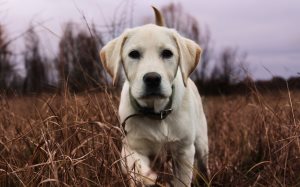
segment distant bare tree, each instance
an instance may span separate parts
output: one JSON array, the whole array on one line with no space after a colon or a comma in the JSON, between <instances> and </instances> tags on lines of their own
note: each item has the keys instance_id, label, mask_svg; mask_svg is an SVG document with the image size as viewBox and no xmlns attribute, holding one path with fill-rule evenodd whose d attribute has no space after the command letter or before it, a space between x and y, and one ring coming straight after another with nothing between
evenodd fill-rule
<instances>
[{"instance_id":1,"label":"distant bare tree","mask_svg":"<svg viewBox=\"0 0 300 187\"><path fill-rule=\"evenodd\" d=\"M211 35L210 31L208 27L206 27L206 29L200 37L200 42L202 50L201 61L201 68L196 69L195 73L196 79L202 82L203 84L209 77L208 73L207 75L208 70L208 66L212 59L213 53L213 49L211 39Z\"/></svg>"},{"instance_id":2,"label":"distant bare tree","mask_svg":"<svg viewBox=\"0 0 300 187\"><path fill-rule=\"evenodd\" d=\"M0 25L0 91L3 91L8 89L9 85L9 83L13 77L14 72L14 68L10 61L11 52L10 52L7 44L8 44L5 37L4 29L2 25Z\"/></svg>"},{"instance_id":3,"label":"distant bare tree","mask_svg":"<svg viewBox=\"0 0 300 187\"><path fill-rule=\"evenodd\" d=\"M99 49L103 46L99 46L103 43L100 34L96 32L95 27L91 28L91 33L87 34L86 32L82 31L75 33L73 24L67 24L62 38L59 44L59 52L57 60L59 72L60 72L61 85L60 87L64 90L66 85L68 85L69 89L73 91L81 91L90 88L99 88L104 84L104 80L103 76L104 74L102 66L100 61L99 54Z\"/></svg>"},{"instance_id":4,"label":"distant bare tree","mask_svg":"<svg viewBox=\"0 0 300 187\"><path fill-rule=\"evenodd\" d=\"M213 70L211 79L218 82L226 84L231 84L236 83L242 80L247 76L246 67L246 54L242 54L237 50L239 49L235 48L227 47L221 52L219 57Z\"/></svg>"},{"instance_id":5,"label":"distant bare tree","mask_svg":"<svg viewBox=\"0 0 300 187\"><path fill-rule=\"evenodd\" d=\"M38 35L36 33L33 28L30 28L27 33L25 37L25 42L26 48L24 54L24 58L26 73L26 77L24 83L24 92L28 93L29 92L33 92L37 93L42 91L45 87L48 81L47 79L47 75L45 67L46 58L41 56L40 49L40 43Z\"/></svg>"},{"instance_id":6,"label":"distant bare tree","mask_svg":"<svg viewBox=\"0 0 300 187\"><path fill-rule=\"evenodd\" d=\"M132 19L133 13L133 4L130 3L133 3L129 0L124 0L120 2L120 3L114 11L113 13L113 17L109 24L107 26L109 32L113 39L114 38L121 34L127 27L132 27L133 23L133 17Z\"/></svg>"},{"instance_id":7,"label":"distant bare tree","mask_svg":"<svg viewBox=\"0 0 300 187\"><path fill-rule=\"evenodd\" d=\"M211 60L212 51L211 40L211 35L207 26L205 30L200 28L197 19L185 12L184 11L182 5L178 3L179 4L170 3L169 5L165 6L161 9L163 15L165 19L166 25L167 27L176 29L179 33L188 38L194 41L200 45L202 49L202 56L200 66L200 68L197 68L193 74L194 79L197 79L197 81L204 81L206 74L208 65Z\"/></svg>"},{"instance_id":8,"label":"distant bare tree","mask_svg":"<svg viewBox=\"0 0 300 187\"><path fill-rule=\"evenodd\" d=\"M72 49L75 48L75 43L73 37L73 31L71 23L68 23L65 28L64 31L64 32L59 44L59 52L58 57L56 60L58 67L59 72L59 76L60 88L63 90L67 89L64 87L67 86L67 81L70 74L72 67L72 63L70 63L75 61L75 57L76 56L72 55Z\"/></svg>"},{"instance_id":9,"label":"distant bare tree","mask_svg":"<svg viewBox=\"0 0 300 187\"><path fill-rule=\"evenodd\" d=\"M196 42L196 43L200 43L200 29L198 23L198 21L193 17L184 11L182 6L179 2L178 4L171 3L161 8L162 13L164 17L165 21L167 27L176 29L176 30L184 36Z\"/></svg>"}]
</instances>

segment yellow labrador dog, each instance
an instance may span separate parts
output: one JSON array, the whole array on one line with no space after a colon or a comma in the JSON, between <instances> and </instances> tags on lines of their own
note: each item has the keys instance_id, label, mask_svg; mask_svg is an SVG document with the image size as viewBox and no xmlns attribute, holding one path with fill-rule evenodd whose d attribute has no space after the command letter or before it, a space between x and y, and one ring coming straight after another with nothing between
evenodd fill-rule
<instances>
[{"instance_id":1,"label":"yellow labrador dog","mask_svg":"<svg viewBox=\"0 0 300 187\"><path fill-rule=\"evenodd\" d=\"M174 186L190 186L192 181L193 171L197 171L203 174L207 173L208 148L207 125L200 96L195 85L189 76L198 64L201 53L200 47L194 42L179 35L175 30L163 27L163 20L159 11L154 8L156 15L156 25L150 24L127 30L117 38L111 41L105 46L101 50L100 54L102 62L105 68L112 77L114 85L119 77L119 70L124 69L126 79L122 89L121 98L119 109L119 116L124 125L126 135L123 141L122 156L122 165L124 172L129 173L134 179L130 185L135 186L137 181L143 185L153 185L157 182L158 175L152 170L150 156L158 154L164 146L170 151L174 162L173 166L174 178L172 182ZM193 167L195 157L196 161L197 170Z\"/></svg>"}]
</instances>

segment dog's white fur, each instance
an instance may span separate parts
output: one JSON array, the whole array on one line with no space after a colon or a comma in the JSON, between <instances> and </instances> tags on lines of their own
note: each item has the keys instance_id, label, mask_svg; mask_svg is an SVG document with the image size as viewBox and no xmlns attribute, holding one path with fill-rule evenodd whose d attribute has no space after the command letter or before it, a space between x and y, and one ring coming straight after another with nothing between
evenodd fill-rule
<instances>
[{"instance_id":1,"label":"dog's white fur","mask_svg":"<svg viewBox=\"0 0 300 187\"><path fill-rule=\"evenodd\" d=\"M143 184L148 185L154 184L158 175L151 170L149 156L157 154L166 146L171 152L173 158L176 164L174 186L189 186L191 183L195 154L199 163L207 167L208 146L207 125L200 96L196 87L192 80L188 77L195 68L198 63L201 52L200 47L194 42L179 35L175 30L151 24L132 29L126 30L122 35L108 43L101 51L100 54L103 65L113 78L114 85L118 78L120 69L124 69L126 79L122 90L119 111L120 120L122 121L131 114L138 113L132 105L130 100L129 91L131 90L132 95L140 105L154 108L156 113L164 109L172 96L173 97L172 106L173 112L164 120L156 120L145 117L134 117L129 119L126 123L125 129L127 134L123 141L122 156L122 164L124 172L130 173L135 179L140 180ZM143 81L143 76L149 72L157 72L162 78L160 87L163 97L142 97L145 93L145 85ZM133 50L138 50L142 56L138 59L133 59L127 55ZM161 57L161 51L165 49L172 51L173 56L167 59Z\"/></svg>"}]
</instances>

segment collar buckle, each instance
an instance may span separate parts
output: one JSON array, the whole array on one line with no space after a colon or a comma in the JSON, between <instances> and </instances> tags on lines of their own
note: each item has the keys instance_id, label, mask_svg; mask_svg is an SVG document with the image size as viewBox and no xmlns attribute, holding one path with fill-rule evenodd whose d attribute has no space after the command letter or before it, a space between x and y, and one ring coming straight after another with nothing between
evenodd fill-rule
<instances>
[{"instance_id":1,"label":"collar buckle","mask_svg":"<svg viewBox=\"0 0 300 187\"><path fill-rule=\"evenodd\" d=\"M174 109L170 108L168 109L162 110L160 113L160 119L162 120L166 118L172 111Z\"/></svg>"}]
</instances>

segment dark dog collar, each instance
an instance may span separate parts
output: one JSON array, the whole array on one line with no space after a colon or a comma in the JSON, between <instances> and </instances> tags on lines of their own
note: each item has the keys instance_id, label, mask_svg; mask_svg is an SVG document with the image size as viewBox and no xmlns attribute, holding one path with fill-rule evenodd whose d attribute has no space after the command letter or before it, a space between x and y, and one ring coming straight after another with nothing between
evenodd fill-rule
<instances>
[{"instance_id":1,"label":"dark dog collar","mask_svg":"<svg viewBox=\"0 0 300 187\"><path fill-rule=\"evenodd\" d=\"M154 108L148 107L144 107L139 104L136 99L132 96L131 91L130 89L129 91L129 95L131 104L134 109L137 113L132 114L125 118L125 119L121 124L126 134L125 128L126 122L130 118L139 116L140 117L145 117L150 119L159 120L163 120L173 111L172 106L174 94L174 86L172 86L172 94L169 99L168 103L164 109L159 112L158 113L154 111Z\"/></svg>"}]
</instances>

